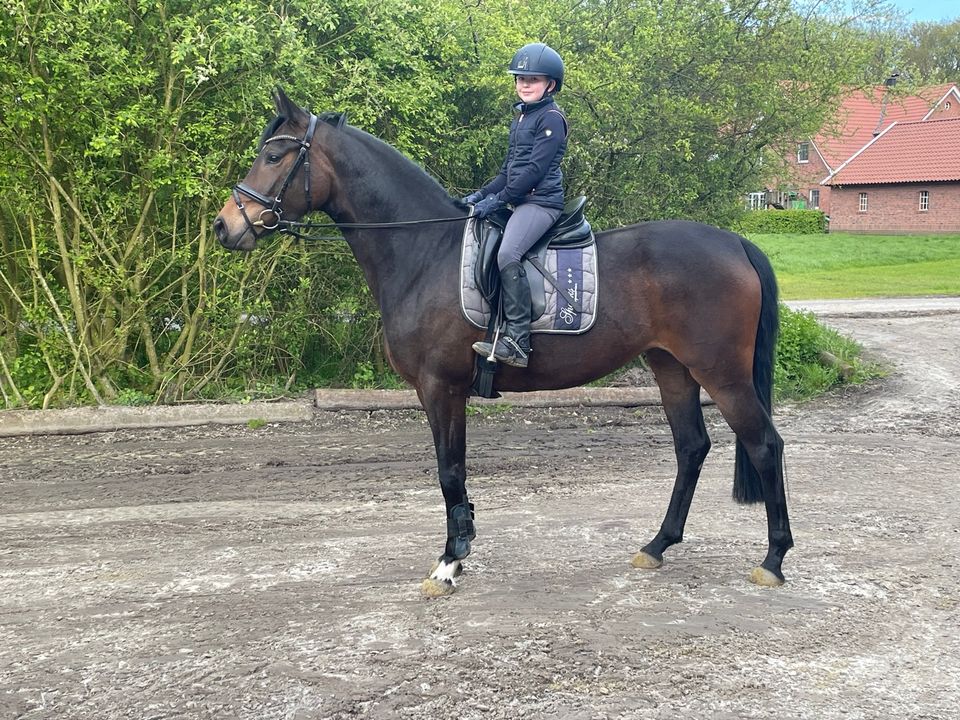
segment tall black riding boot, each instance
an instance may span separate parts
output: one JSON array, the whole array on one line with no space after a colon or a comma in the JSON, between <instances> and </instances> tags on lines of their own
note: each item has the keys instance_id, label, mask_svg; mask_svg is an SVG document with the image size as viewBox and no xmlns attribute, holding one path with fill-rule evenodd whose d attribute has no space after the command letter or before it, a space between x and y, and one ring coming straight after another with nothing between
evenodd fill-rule
<instances>
[{"instance_id":1,"label":"tall black riding boot","mask_svg":"<svg viewBox=\"0 0 960 720\"><path fill-rule=\"evenodd\" d=\"M528 367L528 356L531 351L530 340L531 304L530 290L525 271L521 263L513 262L500 271L502 301L506 323L505 333L498 339L493 351L494 358L508 365L519 367ZM473 345L473 349L482 356L489 357L491 353L491 343L479 342Z\"/></svg>"}]
</instances>

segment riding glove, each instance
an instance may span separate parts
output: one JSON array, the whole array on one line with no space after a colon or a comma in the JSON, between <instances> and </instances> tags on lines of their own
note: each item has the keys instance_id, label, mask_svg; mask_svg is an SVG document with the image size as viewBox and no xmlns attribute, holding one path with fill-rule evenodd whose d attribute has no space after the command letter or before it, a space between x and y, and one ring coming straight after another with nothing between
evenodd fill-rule
<instances>
[{"instance_id":1,"label":"riding glove","mask_svg":"<svg viewBox=\"0 0 960 720\"><path fill-rule=\"evenodd\" d=\"M475 204L483 199L483 195L480 191L476 191L470 194L469 194L462 198L462 202L465 204Z\"/></svg>"},{"instance_id":2,"label":"riding glove","mask_svg":"<svg viewBox=\"0 0 960 720\"><path fill-rule=\"evenodd\" d=\"M490 215L505 205L505 204L495 196L491 195L477 203L474 208L474 217L478 219L482 219Z\"/></svg>"}]
</instances>

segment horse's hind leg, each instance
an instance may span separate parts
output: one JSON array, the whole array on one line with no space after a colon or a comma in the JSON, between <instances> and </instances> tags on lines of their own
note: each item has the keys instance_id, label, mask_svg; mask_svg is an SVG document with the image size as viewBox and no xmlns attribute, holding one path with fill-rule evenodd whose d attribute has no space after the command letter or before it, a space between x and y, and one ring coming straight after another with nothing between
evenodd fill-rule
<instances>
[{"instance_id":1,"label":"horse's hind leg","mask_svg":"<svg viewBox=\"0 0 960 720\"><path fill-rule=\"evenodd\" d=\"M682 541L685 523L704 460L711 446L704 423L700 400L700 386L691 376L688 370L670 354L661 350L652 350L647 353L647 358L659 384L663 406L673 434L678 468L674 487L666 514L659 531L653 540L634 556L632 563L635 567L656 568L662 566L664 549Z\"/></svg>"},{"instance_id":2,"label":"horse's hind leg","mask_svg":"<svg viewBox=\"0 0 960 720\"><path fill-rule=\"evenodd\" d=\"M752 383L742 382L711 387L704 385L747 453L753 467L757 472L765 506L768 528L768 552L762 564L751 572L750 580L761 585L776 586L785 582L781 567L785 553L794 545L788 516L783 473L783 441L774 426L771 418L760 402Z\"/></svg>"}]
</instances>

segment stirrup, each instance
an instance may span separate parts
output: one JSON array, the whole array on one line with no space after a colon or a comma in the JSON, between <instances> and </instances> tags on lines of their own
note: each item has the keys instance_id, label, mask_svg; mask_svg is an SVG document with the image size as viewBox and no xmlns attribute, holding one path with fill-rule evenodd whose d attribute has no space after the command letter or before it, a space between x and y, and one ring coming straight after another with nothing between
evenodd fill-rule
<instances>
[{"instance_id":1,"label":"stirrup","mask_svg":"<svg viewBox=\"0 0 960 720\"><path fill-rule=\"evenodd\" d=\"M494 348L494 355L495 359L506 364L514 367L525 368L528 366L528 356L529 350L525 350L512 338L508 336L502 336Z\"/></svg>"},{"instance_id":2,"label":"stirrup","mask_svg":"<svg viewBox=\"0 0 960 720\"><path fill-rule=\"evenodd\" d=\"M483 341L473 343L472 348L476 353L486 359L490 359L490 357L493 353L493 343L489 342L481 342Z\"/></svg>"}]
</instances>

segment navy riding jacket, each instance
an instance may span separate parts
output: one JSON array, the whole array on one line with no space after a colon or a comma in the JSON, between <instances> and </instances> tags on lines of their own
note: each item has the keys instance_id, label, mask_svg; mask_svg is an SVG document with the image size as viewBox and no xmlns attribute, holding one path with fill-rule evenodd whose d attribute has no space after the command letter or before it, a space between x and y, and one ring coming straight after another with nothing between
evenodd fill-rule
<instances>
[{"instance_id":1,"label":"navy riding jacket","mask_svg":"<svg viewBox=\"0 0 960 720\"><path fill-rule=\"evenodd\" d=\"M560 164L566 150L568 129L565 117L552 96L531 104L517 103L514 107L518 114L513 119L510 129L508 152L498 175L480 190L485 197L493 193L503 202L516 206L525 203L534 203L545 207L562 209L564 205L563 179Z\"/></svg>"}]
</instances>

